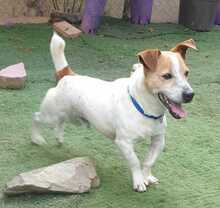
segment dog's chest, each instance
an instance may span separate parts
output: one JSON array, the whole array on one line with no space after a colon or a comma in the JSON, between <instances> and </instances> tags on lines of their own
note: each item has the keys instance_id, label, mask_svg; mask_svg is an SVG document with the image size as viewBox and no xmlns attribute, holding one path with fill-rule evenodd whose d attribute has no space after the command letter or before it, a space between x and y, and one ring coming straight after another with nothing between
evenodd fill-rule
<instances>
[{"instance_id":1,"label":"dog's chest","mask_svg":"<svg viewBox=\"0 0 220 208\"><path fill-rule=\"evenodd\" d=\"M124 136L127 138L135 139L158 135L163 134L165 133L166 123L166 119L165 115L162 119L156 119L156 120L149 118L147 118L142 115L134 109L130 109L130 111L124 112L118 120L117 130L119 130L120 134L123 134L120 136Z\"/></svg>"},{"instance_id":2,"label":"dog's chest","mask_svg":"<svg viewBox=\"0 0 220 208\"><path fill-rule=\"evenodd\" d=\"M153 136L165 133L166 121L165 115L163 118L155 120L143 117L144 118L139 118L137 123L136 124L132 124L135 126L133 134L137 134L135 136L136 138L141 137Z\"/></svg>"}]
</instances>

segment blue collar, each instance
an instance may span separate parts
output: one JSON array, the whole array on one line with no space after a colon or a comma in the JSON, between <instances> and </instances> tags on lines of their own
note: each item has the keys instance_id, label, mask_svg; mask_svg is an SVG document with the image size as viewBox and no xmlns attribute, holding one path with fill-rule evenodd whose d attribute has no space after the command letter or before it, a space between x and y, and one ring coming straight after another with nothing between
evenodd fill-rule
<instances>
[{"instance_id":1,"label":"blue collar","mask_svg":"<svg viewBox=\"0 0 220 208\"><path fill-rule=\"evenodd\" d=\"M130 94L129 87L128 89L128 93L131 100L134 106L138 112L139 112L145 117L156 120L159 119L161 119L164 115L164 114L157 116L152 115L148 114L145 113L144 110L134 97Z\"/></svg>"}]
</instances>

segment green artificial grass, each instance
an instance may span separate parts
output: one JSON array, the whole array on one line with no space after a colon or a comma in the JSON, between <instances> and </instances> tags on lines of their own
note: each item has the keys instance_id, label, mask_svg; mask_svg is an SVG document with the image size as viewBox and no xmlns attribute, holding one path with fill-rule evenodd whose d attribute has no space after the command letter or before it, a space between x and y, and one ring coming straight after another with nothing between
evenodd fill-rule
<instances>
[{"instance_id":1,"label":"green artificial grass","mask_svg":"<svg viewBox=\"0 0 220 208\"><path fill-rule=\"evenodd\" d=\"M6 182L19 173L55 163L79 156L88 156L96 161L98 174L101 179L101 187L93 190L89 194L75 195L52 194L48 195L25 195L9 198L0 196L0 208L113 208L199 208L220 207L220 167L219 163L220 153L220 41L220 28L218 27L207 33L196 33L181 26L169 24L151 24L147 26L139 26L112 19L105 19L99 31L96 36L82 35L79 39L67 40L66 55L70 65L74 67L78 73L110 80L129 75L133 63L137 61L135 56L138 51L147 48L169 49L179 42L192 37L196 40L199 52L189 51L187 58L188 65L191 69L190 79L196 95L194 101L186 106L189 114L187 119L179 121L175 120L168 116L168 125L165 151L161 155L153 170L154 175L160 179L160 184L150 188L144 193L133 192L131 179L127 164L114 144L93 129L90 130L68 124L65 130L65 142L62 147L58 147L51 131L45 130L46 137L48 141L47 145L40 147L32 145L30 139L32 116L33 112L37 111L40 103L47 90L51 87L55 86L54 69L48 49L50 37L52 33L51 27L47 25L33 25L17 26L9 28L0 28L0 68L23 61L27 69L28 79L25 89L21 90L0 90L0 188L3 189ZM149 144L149 139L137 143L137 152L142 160Z\"/></svg>"}]
</instances>

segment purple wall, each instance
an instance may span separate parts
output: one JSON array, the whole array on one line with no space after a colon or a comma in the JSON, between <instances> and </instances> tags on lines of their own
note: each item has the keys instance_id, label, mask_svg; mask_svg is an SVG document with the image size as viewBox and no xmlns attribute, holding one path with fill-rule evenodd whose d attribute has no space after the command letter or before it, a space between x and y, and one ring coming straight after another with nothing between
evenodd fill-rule
<instances>
[{"instance_id":1,"label":"purple wall","mask_svg":"<svg viewBox=\"0 0 220 208\"><path fill-rule=\"evenodd\" d=\"M85 6L83 14L82 23L81 27L84 32L86 33L95 34L99 25L100 25L101 17L103 14L105 5L107 0L86 0L85 5Z\"/></svg>"},{"instance_id":2,"label":"purple wall","mask_svg":"<svg viewBox=\"0 0 220 208\"><path fill-rule=\"evenodd\" d=\"M215 24L220 25L220 1L218 5L217 13L215 21Z\"/></svg>"},{"instance_id":3,"label":"purple wall","mask_svg":"<svg viewBox=\"0 0 220 208\"><path fill-rule=\"evenodd\" d=\"M103 14L105 5L107 0L86 0L85 5L85 9L84 7L82 22L81 26L82 30L86 33L95 34L100 24L101 18ZM149 23L151 18L153 0L131 0L131 22L136 24L140 24L144 25Z\"/></svg>"},{"instance_id":4,"label":"purple wall","mask_svg":"<svg viewBox=\"0 0 220 208\"><path fill-rule=\"evenodd\" d=\"M153 0L131 0L131 22L137 24L147 24L149 23L151 18L152 8Z\"/></svg>"}]
</instances>

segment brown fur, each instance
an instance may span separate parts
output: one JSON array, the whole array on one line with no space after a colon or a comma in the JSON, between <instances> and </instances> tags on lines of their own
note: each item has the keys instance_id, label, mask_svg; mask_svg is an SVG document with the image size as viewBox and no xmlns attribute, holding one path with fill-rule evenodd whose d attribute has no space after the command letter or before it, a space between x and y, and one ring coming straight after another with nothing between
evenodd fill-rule
<instances>
[{"instance_id":1,"label":"brown fur","mask_svg":"<svg viewBox=\"0 0 220 208\"><path fill-rule=\"evenodd\" d=\"M173 85L175 81L174 79L166 80L162 77L164 74L171 73L171 63L172 65L170 58L167 57L166 53L170 53L168 52L163 52L160 56L158 60L158 63L154 71L150 70L150 71L145 69L145 82L146 86L149 90L154 91L154 93L158 91L161 91L162 89L169 88ZM189 70L185 62L181 56L180 54L176 54L178 59L179 59L181 73L184 78L186 78L185 75L186 71L190 71Z\"/></svg>"},{"instance_id":2,"label":"brown fur","mask_svg":"<svg viewBox=\"0 0 220 208\"><path fill-rule=\"evenodd\" d=\"M189 40L184 41L178 44L173 48L169 51L173 52L177 52L180 53L180 54L184 60L185 58L187 49L192 48L190 49L198 50L196 46L196 44L194 40L193 39L189 39Z\"/></svg>"},{"instance_id":3,"label":"brown fur","mask_svg":"<svg viewBox=\"0 0 220 208\"><path fill-rule=\"evenodd\" d=\"M58 72L55 73L56 79L58 81L64 77L64 76L69 75L75 75L75 72L68 66L64 68L63 69L58 71Z\"/></svg>"},{"instance_id":4,"label":"brown fur","mask_svg":"<svg viewBox=\"0 0 220 208\"><path fill-rule=\"evenodd\" d=\"M149 50L145 50L138 53L137 55L139 59L139 61L143 64L145 68L150 70L154 70L157 65L158 61L159 56L160 58L161 53L159 49L153 49Z\"/></svg>"},{"instance_id":5,"label":"brown fur","mask_svg":"<svg viewBox=\"0 0 220 208\"><path fill-rule=\"evenodd\" d=\"M152 91L153 90L157 90L159 91L162 85L163 87L164 83L165 85L164 80L162 77L163 74L170 73L171 63L170 59L165 56L166 55L161 54L159 58L158 57L158 62L154 70L150 70L144 69L145 77L145 84L148 89Z\"/></svg>"},{"instance_id":6,"label":"brown fur","mask_svg":"<svg viewBox=\"0 0 220 208\"><path fill-rule=\"evenodd\" d=\"M144 68L145 80L145 84L148 89L155 92L160 91L161 88L168 88L172 85L173 85L174 80L165 80L162 76L167 73L171 73L170 68L171 70L171 61L166 55L166 53L170 53L171 52L176 53L178 60L179 58L180 68L182 76L186 78L185 73L189 70L186 64L185 59L187 49L190 48L197 50L195 43L193 39L189 39L176 45L177 46L173 48L168 52L161 52L160 50L156 49L141 51L141 52L137 54L140 62L143 64Z\"/></svg>"}]
</instances>

